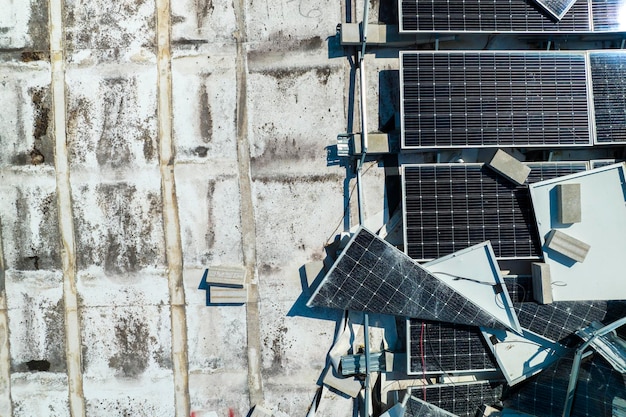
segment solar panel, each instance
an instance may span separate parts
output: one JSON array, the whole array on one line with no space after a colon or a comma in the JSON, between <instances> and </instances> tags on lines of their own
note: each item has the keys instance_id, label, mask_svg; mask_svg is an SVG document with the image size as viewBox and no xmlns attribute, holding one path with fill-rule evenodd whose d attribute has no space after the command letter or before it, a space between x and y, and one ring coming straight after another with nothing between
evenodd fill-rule
<instances>
[{"instance_id":1,"label":"solar panel","mask_svg":"<svg viewBox=\"0 0 626 417\"><path fill-rule=\"evenodd\" d=\"M420 415L414 414L414 410L422 410L421 403L426 402L436 406L457 416L466 417L474 417L479 407L483 405L492 405L497 403L502 393L502 385L493 386L488 382L477 382L471 383L448 385L441 385L427 386L425 389L417 388L413 390L413 396L407 401L405 417ZM421 400L416 398L419 394L422 398Z\"/></svg>"},{"instance_id":2,"label":"solar panel","mask_svg":"<svg viewBox=\"0 0 626 417\"><path fill-rule=\"evenodd\" d=\"M568 11L574 4L577 0L535 0L542 8L552 16L558 20L562 19Z\"/></svg>"},{"instance_id":3,"label":"solar panel","mask_svg":"<svg viewBox=\"0 0 626 417\"><path fill-rule=\"evenodd\" d=\"M360 228L353 237L328 273L308 301L307 305L385 314L462 324L500 328L504 327L497 319L431 274L400 251L365 228Z\"/></svg>"},{"instance_id":4,"label":"solar panel","mask_svg":"<svg viewBox=\"0 0 626 417\"><path fill-rule=\"evenodd\" d=\"M498 51L466 52L430 51L430 52L401 52L401 87L402 145L404 149L527 146L582 146L591 145L586 60L583 52L512 52Z\"/></svg>"},{"instance_id":5,"label":"solar panel","mask_svg":"<svg viewBox=\"0 0 626 417\"><path fill-rule=\"evenodd\" d=\"M626 0L592 0L593 31L597 32L624 31L626 28L624 17L626 10Z\"/></svg>"},{"instance_id":6,"label":"solar panel","mask_svg":"<svg viewBox=\"0 0 626 417\"><path fill-rule=\"evenodd\" d=\"M520 385L520 388L510 392L504 402L505 406L532 415L548 417L558 417L562 416L573 359L573 351L569 355L561 358L528 382ZM575 417L580 416L592 417L605 416L612 416L612 403L615 398L626 398L626 387L624 376L616 371L600 357L594 355L591 360L582 361L575 393L571 416Z\"/></svg>"},{"instance_id":7,"label":"solar panel","mask_svg":"<svg viewBox=\"0 0 626 417\"><path fill-rule=\"evenodd\" d=\"M480 164L422 164L403 166L403 175L405 242L405 251L413 259L423 261L438 258L479 243L489 240L498 259L520 258L525 259L535 259L541 257L541 247L534 220L528 188L517 186ZM555 162L551 163L529 163L531 170L526 183L531 183L585 170L588 166L583 162Z\"/></svg>"},{"instance_id":8,"label":"solar panel","mask_svg":"<svg viewBox=\"0 0 626 417\"><path fill-rule=\"evenodd\" d=\"M425 322L420 320L410 319L407 324L408 340L407 356L409 361L408 374L420 375L424 374L443 373L449 374L476 371L494 371L498 369L494 358L490 350L484 341L479 328L470 326L432 322Z\"/></svg>"},{"instance_id":9,"label":"solar panel","mask_svg":"<svg viewBox=\"0 0 626 417\"><path fill-rule=\"evenodd\" d=\"M593 93L593 97L596 131L596 144L626 143L626 53L619 51L589 52Z\"/></svg>"},{"instance_id":10,"label":"solar panel","mask_svg":"<svg viewBox=\"0 0 626 417\"><path fill-rule=\"evenodd\" d=\"M620 22L624 13L625 0L577 0L559 22L549 15L538 5L528 0L398 0L400 31L407 33L444 33L448 32L457 33L465 32L478 33L569 33L613 32L624 31L624 25ZM552 3L550 0L543 3ZM556 3L565 3L563 0Z\"/></svg>"},{"instance_id":11,"label":"solar panel","mask_svg":"<svg viewBox=\"0 0 626 417\"><path fill-rule=\"evenodd\" d=\"M406 417L457 417L452 414L433 405L425 402L415 397L411 397L407 402L404 415Z\"/></svg>"}]
</instances>

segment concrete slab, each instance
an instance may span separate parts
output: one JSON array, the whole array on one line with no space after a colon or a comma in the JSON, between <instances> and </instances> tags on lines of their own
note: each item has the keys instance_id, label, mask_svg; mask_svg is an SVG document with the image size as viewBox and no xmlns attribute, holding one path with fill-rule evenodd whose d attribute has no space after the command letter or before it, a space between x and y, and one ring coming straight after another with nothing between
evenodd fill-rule
<instances>
[{"instance_id":1,"label":"concrete slab","mask_svg":"<svg viewBox=\"0 0 626 417\"><path fill-rule=\"evenodd\" d=\"M581 203L580 184L574 183L569 184L563 184L557 185L557 195L558 217L561 223L566 224L577 223L581 221Z\"/></svg>"},{"instance_id":2,"label":"concrete slab","mask_svg":"<svg viewBox=\"0 0 626 417\"><path fill-rule=\"evenodd\" d=\"M236 26L236 17L233 2L200 2L192 0L184 0L171 3L172 12L172 42L174 47L188 45L211 43L222 41L229 41L234 42L234 29Z\"/></svg>"},{"instance_id":3,"label":"concrete slab","mask_svg":"<svg viewBox=\"0 0 626 417\"><path fill-rule=\"evenodd\" d=\"M157 106L155 85L157 80L156 68L151 65L125 64L124 65L102 64L98 66L99 70L95 72L92 64L69 65L66 75L67 91L67 133L69 157L72 169L91 171L117 170L130 169L134 173L128 177L137 177L137 169L158 167L158 146L156 140L157 125L156 110Z\"/></svg>"},{"instance_id":4,"label":"concrete slab","mask_svg":"<svg viewBox=\"0 0 626 417\"><path fill-rule=\"evenodd\" d=\"M12 61L0 62L0 81L2 85L2 98L13 105L6 106L0 117L0 132L15 132L15 134L6 134L0 135L0 145L4 151L0 154L0 168L11 167L15 168L38 167L37 172L41 172L53 166L53 140L51 136L51 126L50 63L40 60L27 63Z\"/></svg>"},{"instance_id":5,"label":"concrete slab","mask_svg":"<svg viewBox=\"0 0 626 417\"><path fill-rule=\"evenodd\" d=\"M47 52L49 49L49 44L47 27L48 25L48 2L40 0L22 1L14 1L6 0L0 3L3 11L0 17L0 48L4 50L18 49L22 49L26 51L32 51Z\"/></svg>"},{"instance_id":6,"label":"concrete slab","mask_svg":"<svg viewBox=\"0 0 626 417\"><path fill-rule=\"evenodd\" d=\"M7 269L24 270L43 270L56 271L61 269L59 237L56 187L54 178L46 174L42 175L36 173L40 169L28 168L27 174L1 174L4 180L0 187L0 193L4 196L0 201L0 211L2 215L2 235L4 243L4 260Z\"/></svg>"},{"instance_id":7,"label":"concrete slab","mask_svg":"<svg viewBox=\"0 0 626 417\"><path fill-rule=\"evenodd\" d=\"M531 170L532 169L504 151L499 149L495 153L492 159L485 164L490 168L516 184L523 185L527 178Z\"/></svg>"},{"instance_id":8,"label":"concrete slab","mask_svg":"<svg viewBox=\"0 0 626 417\"><path fill-rule=\"evenodd\" d=\"M6 285L8 316L10 328L9 336L12 372L27 372L31 370L44 369L53 373L66 373L66 366L64 330L64 310L62 296L62 277L60 272L40 271L6 271ZM39 364L32 361L46 361L47 365L43 363Z\"/></svg>"},{"instance_id":9,"label":"concrete slab","mask_svg":"<svg viewBox=\"0 0 626 417\"><path fill-rule=\"evenodd\" d=\"M38 373L14 373L11 377L11 392L13 404L13 416L38 416L43 415L53 417L65 417L70 415L67 391L67 373L40 372Z\"/></svg>"},{"instance_id":10,"label":"concrete slab","mask_svg":"<svg viewBox=\"0 0 626 417\"><path fill-rule=\"evenodd\" d=\"M235 415L246 416L250 409L247 387L247 375L246 371L230 371L225 370L212 373L203 373L191 372L189 376L189 380L191 404L191 411L197 415L207 414L212 411L216 412L219 416L227 416L230 410L235 411Z\"/></svg>"}]
</instances>

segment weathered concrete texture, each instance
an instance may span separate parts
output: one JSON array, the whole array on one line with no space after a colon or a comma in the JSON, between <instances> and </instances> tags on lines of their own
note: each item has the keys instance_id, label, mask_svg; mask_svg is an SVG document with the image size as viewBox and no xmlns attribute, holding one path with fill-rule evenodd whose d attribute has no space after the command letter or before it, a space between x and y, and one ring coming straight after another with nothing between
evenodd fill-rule
<instances>
[{"instance_id":1,"label":"weathered concrete texture","mask_svg":"<svg viewBox=\"0 0 626 417\"><path fill-rule=\"evenodd\" d=\"M213 164L223 161L236 161L236 124L235 120L236 108L236 77L233 65L235 51L233 47L228 45L219 50L217 54L205 55L192 55L174 59L172 63L173 102L174 116L173 120L177 162L203 162Z\"/></svg>"},{"instance_id":2,"label":"weathered concrete texture","mask_svg":"<svg viewBox=\"0 0 626 417\"><path fill-rule=\"evenodd\" d=\"M4 102L13 104L5 106L0 115L0 145L4 151L0 154L0 168L11 166L51 166L53 162L53 149L54 145L50 135L50 110L51 106L50 89L50 66L48 62L41 61L24 64L16 62L8 62L0 63L0 90ZM13 136L16 132L19 139Z\"/></svg>"},{"instance_id":3,"label":"weathered concrete texture","mask_svg":"<svg viewBox=\"0 0 626 417\"><path fill-rule=\"evenodd\" d=\"M200 165L178 165L176 171L178 179L177 190L186 197L179 202L182 242L184 250L183 254L186 267L201 267L205 268L212 264L237 265L242 265L242 254L240 222L240 200L238 180L235 176L214 177L207 173L211 168ZM201 274L193 285L197 288Z\"/></svg>"},{"instance_id":4,"label":"weathered concrete texture","mask_svg":"<svg viewBox=\"0 0 626 417\"><path fill-rule=\"evenodd\" d=\"M116 50L110 57L116 59L122 56L134 55L141 53L141 49L155 50L155 30L156 26L155 15L155 4L153 0L122 0L113 2L106 0L101 0L86 2L78 0L69 0L64 3L64 21L66 37L66 48L70 51L74 51L86 49L95 50Z\"/></svg>"},{"instance_id":5,"label":"weathered concrete texture","mask_svg":"<svg viewBox=\"0 0 626 417\"><path fill-rule=\"evenodd\" d=\"M14 416L35 416L66 417L70 415L69 411L67 377L67 374L62 373L39 372L41 373L13 373L11 377L11 384Z\"/></svg>"},{"instance_id":6,"label":"weathered concrete texture","mask_svg":"<svg viewBox=\"0 0 626 417\"><path fill-rule=\"evenodd\" d=\"M393 130L395 119L395 115L400 113L400 93L399 70L399 58L381 58L373 59L373 55L367 55L365 63L366 69L367 95L368 123L368 132L385 131ZM355 130L361 132L360 120L359 125ZM357 85L359 80L357 75ZM358 89L360 86L356 90L359 95Z\"/></svg>"},{"instance_id":7,"label":"weathered concrete texture","mask_svg":"<svg viewBox=\"0 0 626 417\"><path fill-rule=\"evenodd\" d=\"M111 182L94 182L84 183L74 182L72 189L74 204L74 219L78 247L77 262L79 268L95 268L114 275L132 273L144 268L152 269L165 267L165 252L163 239L162 208L158 171L148 171L134 174L134 181L128 176L129 181Z\"/></svg>"},{"instance_id":8,"label":"weathered concrete texture","mask_svg":"<svg viewBox=\"0 0 626 417\"><path fill-rule=\"evenodd\" d=\"M191 411L196 413L197 416L201 417L206 415L211 416L210 412L215 412L219 416L227 416L229 411L232 410L235 416L246 416L250 408L247 387L247 372L231 372L225 370L211 374L191 372L189 376L189 381L191 404Z\"/></svg>"},{"instance_id":9,"label":"weathered concrete texture","mask_svg":"<svg viewBox=\"0 0 626 417\"><path fill-rule=\"evenodd\" d=\"M171 377L164 377L153 376L136 379L125 379L116 381L115 384L104 385L99 381L86 378L84 384L86 399L86 410L88 416L115 417L137 416L146 417L170 417L174 415L173 390L173 382Z\"/></svg>"},{"instance_id":10,"label":"weathered concrete texture","mask_svg":"<svg viewBox=\"0 0 626 417\"><path fill-rule=\"evenodd\" d=\"M335 144L337 133L345 129L345 118L342 105L344 100L337 100L337 91L343 91L344 74L342 66L330 66L326 63L319 66L290 67L288 63L284 65L271 65L260 58L256 58L249 63L252 72L248 77L249 106L254 109L248 117L251 149L251 170L253 179L271 172L278 172L284 176L304 171L314 175L325 175L342 172L336 168L327 168L326 148Z\"/></svg>"},{"instance_id":11,"label":"weathered concrete texture","mask_svg":"<svg viewBox=\"0 0 626 417\"><path fill-rule=\"evenodd\" d=\"M4 255L7 269L24 270L61 270L58 222L55 185L54 179L47 175L49 171L43 171L47 174L37 177L29 172L21 177L22 184L17 184L20 176L15 176L8 173L0 175L3 180L0 191L3 197L0 201L0 212L2 212L2 234L4 241L11 244L4 244ZM28 171L42 169L32 167Z\"/></svg>"},{"instance_id":12,"label":"weathered concrete texture","mask_svg":"<svg viewBox=\"0 0 626 417\"><path fill-rule=\"evenodd\" d=\"M284 0L278 1L266 0L256 1L248 0L246 13L247 17L247 34L249 42L264 41L281 41L281 48L284 41L309 38L310 34L315 34L323 39L335 34L336 26L341 20L341 7L337 2L330 0Z\"/></svg>"},{"instance_id":13,"label":"weathered concrete texture","mask_svg":"<svg viewBox=\"0 0 626 417\"><path fill-rule=\"evenodd\" d=\"M156 69L152 66L127 64L122 68L112 65L105 65L96 72L89 66L80 68L72 65L68 71L66 79L68 92L67 133L70 162L72 169L131 169L157 166L158 160L156 101Z\"/></svg>"},{"instance_id":14,"label":"weathered concrete texture","mask_svg":"<svg viewBox=\"0 0 626 417\"><path fill-rule=\"evenodd\" d=\"M183 0L172 2L172 42L173 46L194 45L224 41L233 41L233 31L236 26L234 6L232 2L213 0Z\"/></svg>"},{"instance_id":15,"label":"weathered concrete texture","mask_svg":"<svg viewBox=\"0 0 626 417\"><path fill-rule=\"evenodd\" d=\"M31 57L35 56L32 52L42 52L47 53L49 48L48 29L48 1L44 0L31 0L17 1L2 2L2 12L0 15L0 49L19 49L25 52L24 56Z\"/></svg>"},{"instance_id":16,"label":"weathered concrete texture","mask_svg":"<svg viewBox=\"0 0 626 417\"><path fill-rule=\"evenodd\" d=\"M57 373L65 373L66 367L64 329L64 308L62 296L62 277L59 272L37 271L24 272L9 270L6 274L6 285L8 316L10 328L10 342L11 368L12 372L47 371Z\"/></svg>"}]
</instances>

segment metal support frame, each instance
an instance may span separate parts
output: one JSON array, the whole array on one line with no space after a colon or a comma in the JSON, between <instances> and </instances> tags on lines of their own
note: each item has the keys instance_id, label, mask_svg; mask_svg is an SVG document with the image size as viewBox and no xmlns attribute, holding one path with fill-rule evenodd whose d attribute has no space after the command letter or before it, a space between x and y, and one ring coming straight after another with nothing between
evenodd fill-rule
<instances>
[{"instance_id":1,"label":"metal support frame","mask_svg":"<svg viewBox=\"0 0 626 417\"><path fill-rule=\"evenodd\" d=\"M615 330L625 324L626 324L626 316L594 332L588 340L579 347L576 351L573 362L567 392L566 400L562 417L569 417L573 403L582 357L585 351L596 338L603 336Z\"/></svg>"}]
</instances>

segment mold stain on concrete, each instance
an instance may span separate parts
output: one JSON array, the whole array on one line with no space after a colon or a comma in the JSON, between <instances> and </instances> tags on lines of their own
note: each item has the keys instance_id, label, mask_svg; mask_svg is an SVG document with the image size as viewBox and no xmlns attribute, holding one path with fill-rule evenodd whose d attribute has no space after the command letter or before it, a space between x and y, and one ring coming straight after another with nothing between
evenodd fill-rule
<instances>
[{"instance_id":1,"label":"mold stain on concrete","mask_svg":"<svg viewBox=\"0 0 626 417\"><path fill-rule=\"evenodd\" d=\"M130 316L122 316L114 326L116 344L119 350L116 354L111 357L108 362L110 367L116 369L123 377L136 377L142 374L146 370L149 360L149 344L150 338L148 329L146 323L136 317Z\"/></svg>"},{"instance_id":2,"label":"mold stain on concrete","mask_svg":"<svg viewBox=\"0 0 626 417\"><path fill-rule=\"evenodd\" d=\"M132 114L132 106L126 96L127 92L137 89L133 79L112 78L104 81L102 85L103 89L104 109L103 108L104 120L104 125L97 145L96 152L97 160L100 165L109 165L115 168L129 165L130 160L130 149L125 132L127 126L124 122L125 114Z\"/></svg>"},{"instance_id":3,"label":"mold stain on concrete","mask_svg":"<svg viewBox=\"0 0 626 417\"><path fill-rule=\"evenodd\" d=\"M213 249L215 242L215 230L214 232L215 222L213 212L213 204L216 185L216 180L210 180L208 184L207 201L210 204L207 204L208 216L208 226L206 236L206 242L208 250L210 251Z\"/></svg>"},{"instance_id":4,"label":"mold stain on concrete","mask_svg":"<svg viewBox=\"0 0 626 417\"><path fill-rule=\"evenodd\" d=\"M205 85L200 91L199 95L200 107L200 131L202 140L206 144L210 143L212 136L213 124L211 111L209 101L209 95L210 93Z\"/></svg>"},{"instance_id":5,"label":"mold stain on concrete","mask_svg":"<svg viewBox=\"0 0 626 417\"><path fill-rule=\"evenodd\" d=\"M46 338L48 345L48 355L47 360L49 362L51 372L65 372L67 368L66 364L65 343L65 327L64 304L62 297L56 304L47 310L44 316L44 321L46 325Z\"/></svg>"},{"instance_id":6,"label":"mold stain on concrete","mask_svg":"<svg viewBox=\"0 0 626 417\"><path fill-rule=\"evenodd\" d=\"M15 268L19 270L54 270L60 268L61 262L59 253L57 220L58 212L55 193L41 193L22 190L18 188L15 203L15 209L20 217L20 221L15 223L13 227L17 243L22 241L22 246L17 252L21 255L16 261Z\"/></svg>"},{"instance_id":7,"label":"mold stain on concrete","mask_svg":"<svg viewBox=\"0 0 626 417\"><path fill-rule=\"evenodd\" d=\"M43 2L31 2L32 6L30 9L31 15L28 24L28 32L31 39L31 44L33 49L39 51L49 51L50 48L48 28L48 16L49 14L47 1ZM44 53L42 60L47 56ZM49 59L49 54L46 58Z\"/></svg>"},{"instance_id":8,"label":"mold stain on concrete","mask_svg":"<svg viewBox=\"0 0 626 417\"><path fill-rule=\"evenodd\" d=\"M70 160L73 162L85 162L86 154L94 151L91 146L77 143L79 140L79 131L82 130L92 128L92 122L89 114L92 112L92 104L86 97L78 97L68 110L67 121L68 142L68 147L70 151Z\"/></svg>"},{"instance_id":9,"label":"mold stain on concrete","mask_svg":"<svg viewBox=\"0 0 626 417\"><path fill-rule=\"evenodd\" d=\"M46 161L51 165L54 157L54 145L49 134L49 130L51 119L51 96L49 87L29 88L29 93L31 97L31 101L34 108L33 134L34 142L33 148L30 153L31 161L32 165L38 165Z\"/></svg>"},{"instance_id":10,"label":"mold stain on concrete","mask_svg":"<svg viewBox=\"0 0 626 417\"><path fill-rule=\"evenodd\" d=\"M213 12L214 8L213 0L195 0L195 5L197 25L198 29L202 28L205 24L207 20Z\"/></svg>"}]
</instances>

